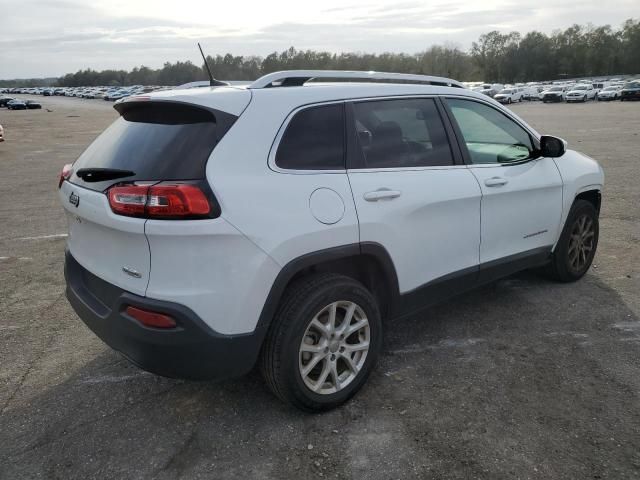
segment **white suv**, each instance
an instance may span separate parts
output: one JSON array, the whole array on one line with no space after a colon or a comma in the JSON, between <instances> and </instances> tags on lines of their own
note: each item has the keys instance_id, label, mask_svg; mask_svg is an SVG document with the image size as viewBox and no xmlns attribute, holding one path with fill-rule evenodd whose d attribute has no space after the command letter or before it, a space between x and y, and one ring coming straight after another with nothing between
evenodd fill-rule
<instances>
[{"instance_id":1,"label":"white suv","mask_svg":"<svg viewBox=\"0 0 640 480\"><path fill-rule=\"evenodd\" d=\"M524 95L524 89L520 87L512 87L501 90L497 93L493 98L500 103L504 103L509 104L517 102L522 102Z\"/></svg>"},{"instance_id":2,"label":"white suv","mask_svg":"<svg viewBox=\"0 0 640 480\"><path fill-rule=\"evenodd\" d=\"M559 281L575 281L585 274L596 252L603 171L593 159L567 149L559 138L539 135L521 119L487 96L467 90L454 80L423 76L361 72L292 71L269 74L246 87L222 86L160 92L126 99L114 105L120 116L72 165L64 166L58 190L68 217L69 233L65 267L68 299L82 320L102 339L142 368L161 375L197 379L212 379L245 374L258 363L270 387L281 398L305 410L326 410L347 401L365 382L381 350L383 317L388 323L456 293L527 268L543 266Z\"/></svg>"},{"instance_id":3,"label":"white suv","mask_svg":"<svg viewBox=\"0 0 640 480\"><path fill-rule=\"evenodd\" d=\"M592 100L596 98L596 91L591 84L580 83L580 84L575 85L566 93L565 97L566 103L573 102L585 102L588 100Z\"/></svg>"}]
</instances>

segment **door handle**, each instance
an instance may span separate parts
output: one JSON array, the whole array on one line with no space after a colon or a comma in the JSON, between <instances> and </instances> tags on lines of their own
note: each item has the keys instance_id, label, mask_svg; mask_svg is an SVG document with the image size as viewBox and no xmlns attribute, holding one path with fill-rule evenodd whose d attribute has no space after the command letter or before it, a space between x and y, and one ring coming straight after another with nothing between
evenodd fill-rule
<instances>
[{"instance_id":1,"label":"door handle","mask_svg":"<svg viewBox=\"0 0 640 480\"><path fill-rule=\"evenodd\" d=\"M399 197L402 193L399 191L386 189L382 188L384 189L379 189L375 191L368 192L363 195L364 200L371 202L387 199L393 199Z\"/></svg>"},{"instance_id":2,"label":"door handle","mask_svg":"<svg viewBox=\"0 0 640 480\"><path fill-rule=\"evenodd\" d=\"M506 185L508 182L508 180L504 178L500 177L491 177L493 178L486 179L484 183L488 187L494 187Z\"/></svg>"}]
</instances>

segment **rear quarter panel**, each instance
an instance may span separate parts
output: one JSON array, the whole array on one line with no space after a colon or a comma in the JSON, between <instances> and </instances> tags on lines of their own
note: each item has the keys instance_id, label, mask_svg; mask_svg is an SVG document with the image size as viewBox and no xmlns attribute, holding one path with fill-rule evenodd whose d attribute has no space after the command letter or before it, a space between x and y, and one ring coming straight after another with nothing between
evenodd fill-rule
<instances>
[{"instance_id":1,"label":"rear quarter panel","mask_svg":"<svg viewBox=\"0 0 640 480\"><path fill-rule=\"evenodd\" d=\"M282 266L294 259L307 253L337 246L357 243L359 239L357 216L346 171L339 173L289 173L272 170L269 166L269 155L279 130L287 117L299 104L299 99L294 97L254 94L251 104L216 148L207 166L207 178L221 206L222 216ZM310 196L317 188L326 188L336 191L344 203L344 213L339 221L331 225L324 224L315 219L310 210Z\"/></svg>"}]
</instances>

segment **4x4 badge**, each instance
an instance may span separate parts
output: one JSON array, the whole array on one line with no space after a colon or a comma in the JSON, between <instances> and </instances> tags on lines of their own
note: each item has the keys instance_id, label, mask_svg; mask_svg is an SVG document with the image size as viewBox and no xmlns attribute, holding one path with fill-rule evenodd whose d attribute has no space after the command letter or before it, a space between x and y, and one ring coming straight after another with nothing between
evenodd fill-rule
<instances>
[{"instance_id":1,"label":"4x4 badge","mask_svg":"<svg viewBox=\"0 0 640 480\"><path fill-rule=\"evenodd\" d=\"M69 202L77 208L79 205L80 199L78 195L77 195L73 192L72 191L69 197Z\"/></svg>"}]
</instances>

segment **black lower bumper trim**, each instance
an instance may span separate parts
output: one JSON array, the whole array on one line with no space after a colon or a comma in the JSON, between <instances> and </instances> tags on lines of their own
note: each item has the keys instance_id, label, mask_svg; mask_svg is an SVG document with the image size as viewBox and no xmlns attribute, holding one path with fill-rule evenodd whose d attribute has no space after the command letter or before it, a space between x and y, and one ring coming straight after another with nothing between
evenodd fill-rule
<instances>
[{"instance_id":1,"label":"black lower bumper trim","mask_svg":"<svg viewBox=\"0 0 640 480\"><path fill-rule=\"evenodd\" d=\"M104 281L92 274L78 263L67 250L65 261L66 294L70 303L83 322L103 341L143 369L162 376L190 379L220 379L239 376L249 372L255 364L265 333L262 329L243 335L223 335L214 331L189 308L175 303L150 299L130 293ZM176 320L177 328L166 330L145 327L125 313L126 306L133 306L170 315Z\"/></svg>"}]
</instances>

